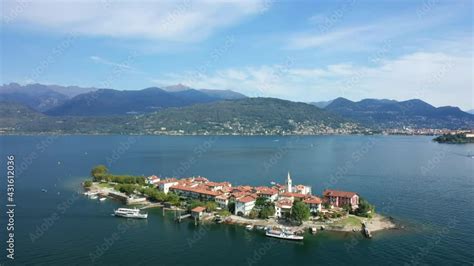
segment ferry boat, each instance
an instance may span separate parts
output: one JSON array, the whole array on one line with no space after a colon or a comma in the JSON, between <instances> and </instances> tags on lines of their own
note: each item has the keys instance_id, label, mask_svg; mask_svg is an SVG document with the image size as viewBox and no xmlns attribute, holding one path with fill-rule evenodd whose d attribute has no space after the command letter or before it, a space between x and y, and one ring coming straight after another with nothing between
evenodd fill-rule
<instances>
[{"instance_id":1,"label":"ferry boat","mask_svg":"<svg viewBox=\"0 0 474 266\"><path fill-rule=\"evenodd\" d=\"M140 213L140 210L138 209L118 208L120 209L114 210L114 215L120 217L129 218L133 218L146 219L148 215L147 213Z\"/></svg>"},{"instance_id":2,"label":"ferry boat","mask_svg":"<svg viewBox=\"0 0 474 266\"><path fill-rule=\"evenodd\" d=\"M266 236L271 237L282 239L291 240L301 241L305 238L302 236L296 235L292 233L287 231L273 230L267 230L266 232Z\"/></svg>"}]
</instances>

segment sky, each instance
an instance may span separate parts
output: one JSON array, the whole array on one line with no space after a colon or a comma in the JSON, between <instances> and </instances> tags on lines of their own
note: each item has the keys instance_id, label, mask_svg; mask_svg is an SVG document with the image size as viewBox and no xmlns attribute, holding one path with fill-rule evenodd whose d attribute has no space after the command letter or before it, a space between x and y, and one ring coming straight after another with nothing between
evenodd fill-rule
<instances>
[{"instance_id":1,"label":"sky","mask_svg":"<svg viewBox=\"0 0 474 266\"><path fill-rule=\"evenodd\" d=\"M268 0L258 1L209 0L143 1L105 0L46 1L4 0L2 6L0 83L38 83L133 90L182 84L199 89L230 89L254 97L274 97L302 102L325 101L340 97L356 100L375 98L402 100L418 98L437 106L458 106L465 110L474 109L473 84L473 2L432 0L372 1L353 0L339 1Z\"/></svg>"}]
</instances>

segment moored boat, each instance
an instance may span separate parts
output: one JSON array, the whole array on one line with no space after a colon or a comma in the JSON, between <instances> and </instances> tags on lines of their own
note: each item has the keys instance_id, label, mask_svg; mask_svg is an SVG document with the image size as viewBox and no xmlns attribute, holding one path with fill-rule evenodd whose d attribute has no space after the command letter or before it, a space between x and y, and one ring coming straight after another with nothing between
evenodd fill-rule
<instances>
[{"instance_id":1,"label":"moored boat","mask_svg":"<svg viewBox=\"0 0 474 266\"><path fill-rule=\"evenodd\" d=\"M133 218L146 219L147 217L147 213L140 213L140 210L138 209L118 208L120 209L114 210L114 215L120 217L129 218Z\"/></svg>"},{"instance_id":2,"label":"moored boat","mask_svg":"<svg viewBox=\"0 0 474 266\"><path fill-rule=\"evenodd\" d=\"M292 240L300 241L304 239L304 237L299 235L297 235L287 231L273 230L267 230L266 232L266 236L271 237L277 238L281 239Z\"/></svg>"}]
</instances>

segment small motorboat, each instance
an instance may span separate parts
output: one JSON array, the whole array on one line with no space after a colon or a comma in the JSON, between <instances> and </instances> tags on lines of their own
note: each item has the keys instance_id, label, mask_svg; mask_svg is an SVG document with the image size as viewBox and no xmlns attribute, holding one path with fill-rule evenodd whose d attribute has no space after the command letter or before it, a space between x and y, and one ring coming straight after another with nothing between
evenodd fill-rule
<instances>
[{"instance_id":1,"label":"small motorboat","mask_svg":"<svg viewBox=\"0 0 474 266\"><path fill-rule=\"evenodd\" d=\"M252 231L250 230L253 230L254 227L252 226L254 225L246 225L245 229L246 227L246 230Z\"/></svg>"}]
</instances>

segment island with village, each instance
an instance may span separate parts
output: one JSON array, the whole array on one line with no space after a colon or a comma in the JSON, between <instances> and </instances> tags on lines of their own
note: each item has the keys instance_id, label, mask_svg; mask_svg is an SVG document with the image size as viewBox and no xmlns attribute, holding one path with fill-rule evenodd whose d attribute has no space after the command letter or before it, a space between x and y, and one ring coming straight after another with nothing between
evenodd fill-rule
<instances>
[{"instance_id":1,"label":"island with village","mask_svg":"<svg viewBox=\"0 0 474 266\"><path fill-rule=\"evenodd\" d=\"M243 225L248 230L264 230L268 236L293 240L302 240L305 232L316 234L319 230L361 233L370 239L372 232L398 228L392 217L383 216L375 212L375 207L355 192L327 189L323 190L321 196L314 195L310 186L304 185L294 185L289 172L283 185L272 181L269 186L252 186L244 185L234 186L229 182L213 182L202 176L182 178L163 178L153 175L149 177L111 174L105 166L100 165L93 168L91 172L91 178L83 182L85 190L84 194L91 198L102 201L111 198L122 202L130 207L115 209L115 216L130 218L147 218L146 209L150 208L159 207L163 209L163 216L167 210L173 212L176 222L180 222L186 219L192 219L196 225L211 223L222 223Z\"/></svg>"}]
</instances>

